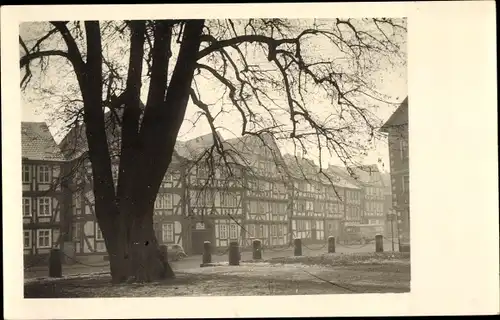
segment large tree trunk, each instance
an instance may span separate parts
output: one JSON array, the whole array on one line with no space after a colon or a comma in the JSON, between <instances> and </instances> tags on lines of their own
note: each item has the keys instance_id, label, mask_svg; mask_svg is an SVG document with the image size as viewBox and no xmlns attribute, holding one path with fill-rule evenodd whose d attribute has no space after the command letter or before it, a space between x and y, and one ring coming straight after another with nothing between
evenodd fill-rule
<instances>
[{"instance_id":1,"label":"large tree trunk","mask_svg":"<svg viewBox=\"0 0 500 320\"><path fill-rule=\"evenodd\" d=\"M145 113L139 130L139 99L144 36L144 22L137 22L132 25L132 43L122 128L122 145L118 189L116 193L113 186L109 153L102 110L100 100L102 93L102 81L96 85L88 76L81 90L84 94L84 120L87 126L87 136L94 180L94 192L96 196L96 214L104 236L110 258L112 278L114 282L132 281L147 282L173 277L174 274L167 260L160 252L153 225L154 203L161 182L171 160L178 132L182 123L189 98L191 83L197 59L204 20L190 20L185 23L179 55L169 85L167 86L168 62L171 56L170 47L172 28L172 21L160 21L155 24L155 42L152 50L153 60L151 79ZM100 56L95 48L89 48L90 55L87 64L96 76L102 69ZM100 48L100 36L97 31L98 23L86 23L92 39Z\"/></svg>"},{"instance_id":2,"label":"large tree trunk","mask_svg":"<svg viewBox=\"0 0 500 320\"><path fill-rule=\"evenodd\" d=\"M153 211L152 208L146 212L137 213L138 218L133 221L130 227L130 236L129 243L130 249L129 256L130 272L129 279L138 282L147 282L174 277L174 274L167 260L167 257L163 257L160 251L158 242L155 235L152 218Z\"/></svg>"},{"instance_id":3,"label":"large tree trunk","mask_svg":"<svg viewBox=\"0 0 500 320\"><path fill-rule=\"evenodd\" d=\"M153 206L139 211L131 212L127 212L127 215L133 213L134 219L117 219L113 222L108 220L109 215L103 215L99 225L107 225L107 228L102 228L102 230L110 260L110 269L113 283L121 283L126 281L137 282L149 282L174 277L174 273L167 260L161 253L153 225Z\"/></svg>"}]
</instances>

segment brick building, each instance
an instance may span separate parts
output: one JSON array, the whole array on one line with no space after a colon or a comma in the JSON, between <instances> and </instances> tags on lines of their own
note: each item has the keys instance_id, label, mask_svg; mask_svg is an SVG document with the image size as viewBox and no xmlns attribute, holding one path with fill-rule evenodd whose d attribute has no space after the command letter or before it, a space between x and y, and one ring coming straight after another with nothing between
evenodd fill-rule
<instances>
[{"instance_id":1,"label":"brick building","mask_svg":"<svg viewBox=\"0 0 500 320\"><path fill-rule=\"evenodd\" d=\"M410 242L410 201L409 154L409 127L408 104L408 96L385 123L380 130L388 134L388 142L390 161L390 168L392 195L392 204L397 216L398 226L398 232L400 244L400 250L409 250Z\"/></svg>"}]
</instances>

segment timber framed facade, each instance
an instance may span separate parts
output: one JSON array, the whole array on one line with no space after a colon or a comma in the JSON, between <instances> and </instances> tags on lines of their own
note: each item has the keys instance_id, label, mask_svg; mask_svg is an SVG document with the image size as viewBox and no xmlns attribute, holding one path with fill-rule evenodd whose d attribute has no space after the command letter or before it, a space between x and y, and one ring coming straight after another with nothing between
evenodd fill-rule
<instances>
[{"instance_id":1,"label":"timber framed facade","mask_svg":"<svg viewBox=\"0 0 500 320\"><path fill-rule=\"evenodd\" d=\"M317 173L320 169L312 161L305 158L281 154L272 136L261 138L254 136L224 140L224 146L238 155L230 165L230 172L216 161L210 167L206 161L199 158L213 143L213 135L209 134L186 141L180 141L176 144L173 158L161 185L154 206L153 224L159 244L180 244L188 254L202 254L204 241L210 241L217 252L227 250L230 241L236 241L244 248L251 247L253 239L261 240L264 247L290 246L294 238L302 238L305 243L322 243L330 236L341 237L345 226L364 223L370 218L369 201L384 201L373 197L378 194L364 185L357 184L330 166L326 171L330 178L323 177ZM29 212L23 218L25 233L25 255L48 253L49 249L44 232L35 230L50 230L50 246L65 244L65 255L82 256L106 256L106 246L95 215L91 168L87 155L83 126L79 126L70 131L58 148L60 154L57 160L46 160L23 159L23 211ZM67 184L49 190L35 179L29 179L28 175L45 177L45 166L50 166L50 176L56 178L64 171L70 178ZM50 219L38 213L38 202L45 211L46 198L50 198ZM112 173L116 184L118 176L119 157L113 157L112 162ZM48 248L35 246L37 241ZM305 169L305 175L298 172ZM375 210L377 216L381 210ZM293 163L294 157L299 162ZM120 145L112 142L115 147Z\"/></svg>"},{"instance_id":2,"label":"timber framed facade","mask_svg":"<svg viewBox=\"0 0 500 320\"><path fill-rule=\"evenodd\" d=\"M39 122L23 122L21 130L22 136L22 201L23 237L23 250L25 262L29 264L35 264L49 255L51 248L61 247L66 231L65 224L68 218L65 214L66 209L64 186L61 180L66 166L66 161L57 146L46 124Z\"/></svg>"}]
</instances>

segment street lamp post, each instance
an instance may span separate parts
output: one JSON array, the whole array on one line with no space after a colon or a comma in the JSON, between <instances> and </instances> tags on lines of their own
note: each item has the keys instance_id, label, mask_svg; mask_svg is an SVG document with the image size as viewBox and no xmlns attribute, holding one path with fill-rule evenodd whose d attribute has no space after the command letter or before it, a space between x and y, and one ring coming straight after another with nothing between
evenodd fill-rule
<instances>
[{"instance_id":1,"label":"street lamp post","mask_svg":"<svg viewBox=\"0 0 500 320\"><path fill-rule=\"evenodd\" d=\"M394 246L394 222L395 214L392 212L388 214L388 218L391 224L391 242L392 252L394 252L395 251Z\"/></svg>"}]
</instances>

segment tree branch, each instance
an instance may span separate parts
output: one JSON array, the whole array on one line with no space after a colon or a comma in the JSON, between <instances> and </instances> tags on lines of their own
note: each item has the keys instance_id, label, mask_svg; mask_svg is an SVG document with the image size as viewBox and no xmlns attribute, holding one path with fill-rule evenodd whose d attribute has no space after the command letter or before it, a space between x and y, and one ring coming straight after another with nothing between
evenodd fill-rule
<instances>
[{"instance_id":1,"label":"tree branch","mask_svg":"<svg viewBox=\"0 0 500 320\"><path fill-rule=\"evenodd\" d=\"M27 54L20 58L20 68L22 68L29 64L31 61L42 57L55 56L60 56L66 58L71 62L71 61L70 57L68 53L61 50L49 50L45 51L41 51L30 53Z\"/></svg>"},{"instance_id":2,"label":"tree branch","mask_svg":"<svg viewBox=\"0 0 500 320\"><path fill-rule=\"evenodd\" d=\"M85 96L86 92L86 82L84 78L86 77L85 67L85 63L83 60L79 49L74 38L67 27L68 22L54 21L49 22L60 32L62 37L65 42L68 49L67 56L69 60L72 64L78 81L82 92L82 96Z\"/></svg>"}]
</instances>

